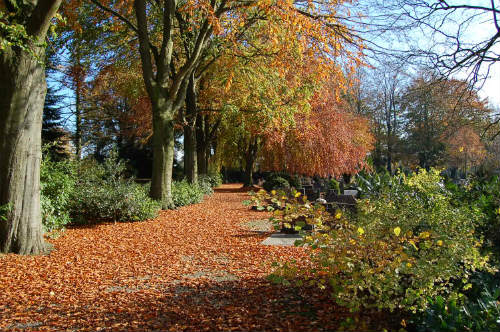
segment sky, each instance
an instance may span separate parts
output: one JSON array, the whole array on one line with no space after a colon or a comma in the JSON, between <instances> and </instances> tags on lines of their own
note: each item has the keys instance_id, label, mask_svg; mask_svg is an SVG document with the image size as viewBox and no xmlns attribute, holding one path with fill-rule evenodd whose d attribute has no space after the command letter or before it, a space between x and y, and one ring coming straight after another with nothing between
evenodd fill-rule
<instances>
[{"instance_id":1,"label":"sky","mask_svg":"<svg viewBox=\"0 0 500 332\"><path fill-rule=\"evenodd\" d=\"M492 69L490 73L490 77L486 79L485 83L483 87L480 91L480 95L483 97L487 97L489 101L491 106L497 109L500 109L500 63L497 63Z\"/></svg>"},{"instance_id":2,"label":"sky","mask_svg":"<svg viewBox=\"0 0 500 332\"><path fill-rule=\"evenodd\" d=\"M460 43L463 48L473 47L481 43L486 43L497 32L492 11L468 9L455 11L447 10L440 10L430 15L426 5L431 4L436 4L438 0L358 0L361 12L366 14L365 20L373 24L375 33L371 33L367 35L370 41L404 57L409 53L416 54L424 54L429 51L438 54L451 53L455 50L457 43L454 37L459 36ZM491 66L489 76L483 81L479 81L476 87L481 87L479 93L482 98L487 97L492 107L500 109L500 38L487 54L499 59ZM461 5L482 6L486 8L491 8L491 3L495 3L496 9L500 8L500 0L446 0L449 5ZM465 79L469 76L467 70L460 70L451 75L455 78ZM389 25L396 29L381 33L379 27ZM416 24L415 18L425 17L424 24ZM485 75L485 65L483 65L480 74ZM414 57L416 63L425 58ZM414 5L407 5L402 8L398 5L410 3ZM496 18L500 24L500 13Z\"/></svg>"}]
</instances>

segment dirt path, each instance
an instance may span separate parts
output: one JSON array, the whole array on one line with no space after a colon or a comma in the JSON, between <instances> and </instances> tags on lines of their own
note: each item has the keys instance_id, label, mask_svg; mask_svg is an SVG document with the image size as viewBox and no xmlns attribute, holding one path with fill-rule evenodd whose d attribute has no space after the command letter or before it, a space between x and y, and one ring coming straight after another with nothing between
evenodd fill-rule
<instances>
[{"instance_id":1,"label":"dirt path","mask_svg":"<svg viewBox=\"0 0 500 332\"><path fill-rule=\"evenodd\" d=\"M268 234L243 228L241 223L264 218L264 213L250 211L241 204L247 194L236 185L224 185L202 203L171 211L163 211L156 220L132 223L105 224L87 228L69 229L58 239L51 241L56 248L49 256L27 257L8 255L0 257L0 331L175 331L184 330L195 331L208 330L269 331L328 330L336 327L346 314L317 292L311 293L269 284L265 278L271 271L270 263L285 258L301 258L304 254L301 248L268 247L259 244Z\"/></svg>"}]
</instances>

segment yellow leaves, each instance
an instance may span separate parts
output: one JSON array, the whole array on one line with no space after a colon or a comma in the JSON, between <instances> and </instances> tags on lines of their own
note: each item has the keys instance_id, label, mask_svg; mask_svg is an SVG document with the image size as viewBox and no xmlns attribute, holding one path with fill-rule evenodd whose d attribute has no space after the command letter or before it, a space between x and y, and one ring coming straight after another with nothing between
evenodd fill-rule
<instances>
[{"instance_id":1,"label":"yellow leaves","mask_svg":"<svg viewBox=\"0 0 500 332\"><path fill-rule=\"evenodd\" d=\"M401 232L401 228L399 227L395 227L393 230L394 234L397 236L399 236Z\"/></svg>"},{"instance_id":2,"label":"yellow leaves","mask_svg":"<svg viewBox=\"0 0 500 332\"><path fill-rule=\"evenodd\" d=\"M429 238L430 237L430 233L426 231L422 232L419 235L420 238L425 239Z\"/></svg>"},{"instance_id":3,"label":"yellow leaves","mask_svg":"<svg viewBox=\"0 0 500 332\"><path fill-rule=\"evenodd\" d=\"M232 83L234 75L234 72L231 72L229 77L226 83L224 90L226 93L230 90Z\"/></svg>"}]
</instances>

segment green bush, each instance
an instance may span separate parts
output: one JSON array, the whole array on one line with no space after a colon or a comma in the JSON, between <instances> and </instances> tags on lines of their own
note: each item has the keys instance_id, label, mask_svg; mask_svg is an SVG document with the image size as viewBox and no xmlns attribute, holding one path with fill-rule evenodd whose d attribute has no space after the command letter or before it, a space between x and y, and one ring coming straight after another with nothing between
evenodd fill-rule
<instances>
[{"instance_id":1,"label":"green bush","mask_svg":"<svg viewBox=\"0 0 500 332\"><path fill-rule=\"evenodd\" d=\"M285 179L281 177L277 176L278 177L271 177L266 180L263 185L263 188L268 192L272 190L282 189L286 189L290 188L290 183Z\"/></svg>"},{"instance_id":2,"label":"green bush","mask_svg":"<svg viewBox=\"0 0 500 332\"><path fill-rule=\"evenodd\" d=\"M447 300L440 296L429 300L429 306L419 318L412 321L415 326L417 331L428 332L441 332L472 331L496 331L500 330L500 289L497 289L493 292L488 289L484 289L480 298L473 301L466 301L462 305L458 299L451 299Z\"/></svg>"},{"instance_id":3,"label":"green bush","mask_svg":"<svg viewBox=\"0 0 500 332\"><path fill-rule=\"evenodd\" d=\"M331 189L335 191L337 195L339 195L341 194L340 189L340 184L337 180L333 179L332 178L329 182L329 189Z\"/></svg>"},{"instance_id":4,"label":"green bush","mask_svg":"<svg viewBox=\"0 0 500 332\"><path fill-rule=\"evenodd\" d=\"M446 188L450 191L453 196L452 202L454 206L468 205L480 211L486 216L481 224L478 225L477 229L485 238L486 242L484 246L496 252L499 252L500 244L500 232L497 231L500 227L500 180L497 175L490 178L477 178L469 179L469 183L465 185L459 185L450 181L446 183Z\"/></svg>"},{"instance_id":5,"label":"green bush","mask_svg":"<svg viewBox=\"0 0 500 332\"><path fill-rule=\"evenodd\" d=\"M54 230L61 229L66 225L71 222L70 213L70 208L72 197L74 191L76 180L75 164L69 160L65 160L56 162L45 156L41 164L40 174L41 190L42 223L45 231L49 232Z\"/></svg>"},{"instance_id":6,"label":"green bush","mask_svg":"<svg viewBox=\"0 0 500 332\"><path fill-rule=\"evenodd\" d=\"M177 182L173 182L172 187L172 193L174 208L176 208L192 204L198 203L202 201L205 193L203 188L198 184L190 184L185 180Z\"/></svg>"},{"instance_id":7,"label":"green bush","mask_svg":"<svg viewBox=\"0 0 500 332\"><path fill-rule=\"evenodd\" d=\"M208 175L200 175L198 179L198 184L200 188L205 195L211 195L213 192L213 187L214 187L213 183L213 179Z\"/></svg>"},{"instance_id":8,"label":"green bush","mask_svg":"<svg viewBox=\"0 0 500 332\"><path fill-rule=\"evenodd\" d=\"M119 162L113 154L102 165L92 160L88 160L81 163L78 170L78 182L72 196L71 209L71 214L74 223L81 224L91 223L103 221L136 221L155 218L160 208L160 204L148 197L148 190L147 186L137 184L133 182L133 179L124 179L123 174L125 167L121 160Z\"/></svg>"},{"instance_id":9,"label":"green bush","mask_svg":"<svg viewBox=\"0 0 500 332\"><path fill-rule=\"evenodd\" d=\"M422 311L429 305L429 298L440 296L456 296L470 287L469 278L474 270L488 269L487 258L479 253L480 242L474 235L474 225L480 222L483 217L481 213L464 205L459 207L451 205L451 196L445 188L438 171L421 171L417 174L396 176L389 186L381 186L378 195L359 201L357 215L350 221L341 216L326 220L324 216L315 220L316 232L306 237L304 242L312 248L311 255L314 265L312 269L294 268L288 264L278 270L275 279L286 280L297 275L308 278L322 288L328 287L338 303L353 310L372 307L391 310Z\"/></svg>"},{"instance_id":10,"label":"green bush","mask_svg":"<svg viewBox=\"0 0 500 332\"><path fill-rule=\"evenodd\" d=\"M214 188L219 187L223 182L222 175L218 172L214 172L212 173L207 174L209 175L205 175L210 183L211 187Z\"/></svg>"},{"instance_id":11,"label":"green bush","mask_svg":"<svg viewBox=\"0 0 500 332\"><path fill-rule=\"evenodd\" d=\"M11 209L11 205L10 204L0 205L0 221L6 221L7 219L7 215Z\"/></svg>"}]
</instances>

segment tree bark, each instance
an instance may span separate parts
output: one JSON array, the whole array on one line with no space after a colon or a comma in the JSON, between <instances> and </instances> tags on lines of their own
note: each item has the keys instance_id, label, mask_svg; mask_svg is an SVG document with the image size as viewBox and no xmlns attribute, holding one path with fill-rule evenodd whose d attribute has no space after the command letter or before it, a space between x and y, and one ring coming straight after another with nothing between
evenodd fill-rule
<instances>
[{"instance_id":1,"label":"tree bark","mask_svg":"<svg viewBox=\"0 0 500 332\"><path fill-rule=\"evenodd\" d=\"M259 144L258 139L256 138L251 138L249 144L247 152L245 158L245 174L244 185L247 186L251 186L254 184L253 179L253 170L255 166L255 162L257 155Z\"/></svg>"},{"instance_id":2,"label":"tree bark","mask_svg":"<svg viewBox=\"0 0 500 332\"><path fill-rule=\"evenodd\" d=\"M186 123L184 126L184 170L187 180L191 183L196 183L198 180L198 173L196 127L197 109L196 82L192 73L188 86L186 96L186 110L185 117Z\"/></svg>"},{"instance_id":3,"label":"tree bark","mask_svg":"<svg viewBox=\"0 0 500 332\"><path fill-rule=\"evenodd\" d=\"M150 197L160 202L163 209L169 209L173 207L171 187L172 181L172 170L174 158L174 116L175 112L169 104L162 99L157 100L152 100L153 106L153 162L152 179L150 191Z\"/></svg>"},{"instance_id":4,"label":"tree bark","mask_svg":"<svg viewBox=\"0 0 500 332\"><path fill-rule=\"evenodd\" d=\"M205 120L203 116L198 114L196 122L196 136L197 144L196 142L197 152L197 156L198 174L208 174L208 158L207 160L208 143L206 139L206 132L207 128L205 128Z\"/></svg>"},{"instance_id":5,"label":"tree bark","mask_svg":"<svg viewBox=\"0 0 500 332\"><path fill-rule=\"evenodd\" d=\"M41 131L43 107L46 91L45 75L43 65L32 56L20 51L6 50L0 56L0 113L0 206L9 204L10 208L6 221L0 221L0 251L24 254L37 254L46 252L50 247L44 242L40 206L40 173L41 151ZM42 58L44 51L39 49L38 53Z\"/></svg>"},{"instance_id":6,"label":"tree bark","mask_svg":"<svg viewBox=\"0 0 500 332\"><path fill-rule=\"evenodd\" d=\"M0 251L24 254L40 254L48 251L51 246L44 242L41 218L40 195L41 130L43 109L46 91L45 70L41 61L45 56L45 48L36 45L45 39L51 20L59 7L61 0L42 0L31 2L32 6L27 6L21 9L7 8L15 16L26 17L25 30L30 41L22 42L32 53L22 50L18 45L7 46L0 51L0 206L9 205L6 220L0 220Z\"/></svg>"}]
</instances>

